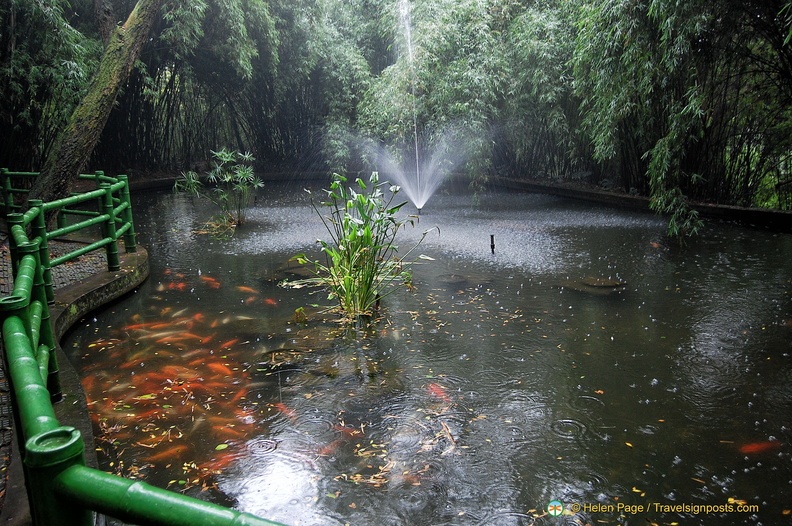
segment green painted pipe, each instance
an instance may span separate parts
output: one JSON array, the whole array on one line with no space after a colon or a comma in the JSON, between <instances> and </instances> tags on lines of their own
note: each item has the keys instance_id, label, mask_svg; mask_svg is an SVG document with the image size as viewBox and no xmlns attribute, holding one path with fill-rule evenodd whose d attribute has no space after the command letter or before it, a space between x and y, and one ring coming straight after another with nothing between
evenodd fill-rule
<instances>
[{"instance_id":1,"label":"green painted pipe","mask_svg":"<svg viewBox=\"0 0 792 526\"><path fill-rule=\"evenodd\" d=\"M147 526L278 526L279 523L266 520L253 515L223 507L152 486L140 481L133 481L75 464L62 472L55 478L54 490L66 499L122 521Z\"/></svg>"},{"instance_id":2,"label":"green painted pipe","mask_svg":"<svg viewBox=\"0 0 792 526\"><path fill-rule=\"evenodd\" d=\"M96 523L93 511L77 502L62 498L54 490L56 477L71 466L84 466L84 443L78 429L64 426L55 428L32 436L25 442L24 464L32 519L35 526L92 526Z\"/></svg>"},{"instance_id":3,"label":"green painted pipe","mask_svg":"<svg viewBox=\"0 0 792 526\"><path fill-rule=\"evenodd\" d=\"M33 354L23 321L16 316L12 316L3 321L3 335L4 347L15 397L15 402L18 408L23 437L30 437L59 427L50 398L50 394L40 373L39 364Z\"/></svg>"}]
</instances>

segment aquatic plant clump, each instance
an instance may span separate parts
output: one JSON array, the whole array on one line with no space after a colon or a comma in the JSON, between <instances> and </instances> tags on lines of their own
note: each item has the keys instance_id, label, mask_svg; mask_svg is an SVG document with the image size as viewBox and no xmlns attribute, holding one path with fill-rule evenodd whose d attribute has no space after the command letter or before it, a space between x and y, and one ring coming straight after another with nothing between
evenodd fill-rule
<instances>
[{"instance_id":1,"label":"aquatic plant clump","mask_svg":"<svg viewBox=\"0 0 792 526\"><path fill-rule=\"evenodd\" d=\"M234 227L245 222L247 209L252 205L256 189L263 186L262 181L254 174L252 164L254 157L249 153L241 153L237 151L231 151L224 149L211 152L214 158L214 167L208 174L206 178L209 184L205 184L193 170L182 174L181 178L176 181L173 188L175 192L184 192L190 195L207 199L219 207L221 211L221 216L212 222L216 231L233 231Z\"/></svg>"},{"instance_id":2,"label":"aquatic plant clump","mask_svg":"<svg viewBox=\"0 0 792 526\"><path fill-rule=\"evenodd\" d=\"M370 189L362 179L356 178L357 190L346 186L347 178L334 173L330 189L325 189L328 200L317 204L311 192L306 190L311 196L311 205L320 217L331 238L330 242L318 240L325 257L325 262L310 260L304 253L291 258L306 266L315 275L309 278L282 282L284 286L295 288L306 286L321 286L329 291L328 299L338 301L338 307L349 320L374 315L381 299L402 286L411 286L410 255L421 243L430 230L425 231L417 243L404 254L399 257L395 239L400 228L407 225L415 226L417 216L409 216L400 219L395 216L406 203L393 204L400 187L380 182L378 172L373 172L369 179ZM324 215L319 206L329 208L329 216ZM432 259L422 255L415 259ZM382 190L388 185L388 193Z\"/></svg>"}]
</instances>

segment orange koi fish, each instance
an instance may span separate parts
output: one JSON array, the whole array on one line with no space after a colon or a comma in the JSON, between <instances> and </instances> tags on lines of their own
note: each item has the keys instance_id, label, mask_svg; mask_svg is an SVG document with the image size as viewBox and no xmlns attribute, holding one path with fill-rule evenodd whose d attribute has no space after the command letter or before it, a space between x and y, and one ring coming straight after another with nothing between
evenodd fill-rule
<instances>
[{"instance_id":1,"label":"orange koi fish","mask_svg":"<svg viewBox=\"0 0 792 526\"><path fill-rule=\"evenodd\" d=\"M136 330L144 328L150 328L155 325L157 325L161 322L151 322L147 323L141 323L130 325L129 325L122 327L122 330Z\"/></svg>"},{"instance_id":2,"label":"orange koi fish","mask_svg":"<svg viewBox=\"0 0 792 526\"><path fill-rule=\"evenodd\" d=\"M758 454L767 452L775 450L781 447L782 443L775 441L766 441L762 442L746 443L739 448L739 451L744 454Z\"/></svg>"},{"instance_id":3,"label":"orange koi fish","mask_svg":"<svg viewBox=\"0 0 792 526\"><path fill-rule=\"evenodd\" d=\"M244 438L245 434L241 432L236 430L229 426L217 425L211 427L218 435L234 438Z\"/></svg>"},{"instance_id":4,"label":"orange koi fish","mask_svg":"<svg viewBox=\"0 0 792 526\"><path fill-rule=\"evenodd\" d=\"M233 376L233 371L228 367L220 363L210 363L206 365L208 368L217 373L226 375L227 376Z\"/></svg>"},{"instance_id":5,"label":"orange koi fish","mask_svg":"<svg viewBox=\"0 0 792 526\"><path fill-rule=\"evenodd\" d=\"M237 402L241 399L246 397L248 392L247 388L244 388L240 390L229 400L229 403L233 403Z\"/></svg>"},{"instance_id":6,"label":"orange koi fish","mask_svg":"<svg viewBox=\"0 0 792 526\"><path fill-rule=\"evenodd\" d=\"M430 383L427 387L427 389L432 396L441 400L446 403L451 403L451 399L446 390L443 386L436 383Z\"/></svg>"},{"instance_id":7,"label":"orange koi fish","mask_svg":"<svg viewBox=\"0 0 792 526\"><path fill-rule=\"evenodd\" d=\"M239 286L238 285L237 290L244 292L252 294L258 294L260 293L256 290L250 287L244 286Z\"/></svg>"},{"instance_id":8,"label":"orange koi fish","mask_svg":"<svg viewBox=\"0 0 792 526\"><path fill-rule=\"evenodd\" d=\"M320 456L327 456L333 454L337 450L339 445L344 442L345 438L339 438L320 449L317 453Z\"/></svg>"},{"instance_id":9,"label":"orange koi fish","mask_svg":"<svg viewBox=\"0 0 792 526\"><path fill-rule=\"evenodd\" d=\"M264 298L264 303L274 306L278 304L279 303L275 300L270 298L266 298L265 300Z\"/></svg>"},{"instance_id":10,"label":"orange koi fish","mask_svg":"<svg viewBox=\"0 0 792 526\"><path fill-rule=\"evenodd\" d=\"M292 422L296 422L297 416L296 412L288 407L284 404L280 402L271 405L281 413L290 418Z\"/></svg>"},{"instance_id":11,"label":"orange koi fish","mask_svg":"<svg viewBox=\"0 0 792 526\"><path fill-rule=\"evenodd\" d=\"M230 452L212 459L198 466L198 470L205 471L216 473L219 473L234 461L243 457L244 453L238 453Z\"/></svg>"},{"instance_id":12,"label":"orange koi fish","mask_svg":"<svg viewBox=\"0 0 792 526\"><path fill-rule=\"evenodd\" d=\"M187 450L187 447L183 445L179 445L168 449L145 458L144 461L147 462L158 462L162 461L181 457Z\"/></svg>"},{"instance_id":13,"label":"orange koi fish","mask_svg":"<svg viewBox=\"0 0 792 526\"><path fill-rule=\"evenodd\" d=\"M239 338L237 338L232 340L231 340L224 343L220 345L220 348L225 348L230 347L239 342Z\"/></svg>"}]
</instances>

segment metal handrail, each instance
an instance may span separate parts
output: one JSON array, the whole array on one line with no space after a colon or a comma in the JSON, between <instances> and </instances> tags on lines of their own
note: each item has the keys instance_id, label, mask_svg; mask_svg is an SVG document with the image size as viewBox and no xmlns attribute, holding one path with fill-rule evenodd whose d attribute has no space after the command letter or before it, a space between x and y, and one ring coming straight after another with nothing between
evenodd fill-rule
<instances>
[{"instance_id":1,"label":"metal handrail","mask_svg":"<svg viewBox=\"0 0 792 526\"><path fill-rule=\"evenodd\" d=\"M134 252L136 247L127 177L110 178L98 172L94 177L99 189L48 203L29 199L27 213L15 212L10 177L21 174L0 169L0 180L8 222L14 284L11 294L0 299L0 316L7 369L12 385L12 397L17 409L20 430L17 434L21 451L32 519L35 526L92 526L97 512L140 525L185 526L196 524L218 526L279 526L275 522L87 467L84 456L85 445L79 430L61 424L56 418L53 402L62 398L55 350L56 344L51 324L48 304L54 301L51 273L53 267L93 250L106 247L109 270L119 270L118 241L123 238L126 252ZM50 259L47 242L53 238L76 232L94 225L102 226L102 239L55 259ZM100 210L85 213L92 218L47 232L45 217L47 213L93 200Z\"/></svg>"}]
</instances>

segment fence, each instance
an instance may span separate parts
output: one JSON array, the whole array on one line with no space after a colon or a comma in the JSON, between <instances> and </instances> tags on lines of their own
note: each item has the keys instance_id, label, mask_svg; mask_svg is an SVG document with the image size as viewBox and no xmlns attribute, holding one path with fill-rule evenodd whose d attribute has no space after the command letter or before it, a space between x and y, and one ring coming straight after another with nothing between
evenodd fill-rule
<instances>
[{"instance_id":1,"label":"fence","mask_svg":"<svg viewBox=\"0 0 792 526\"><path fill-rule=\"evenodd\" d=\"M28 199L25 213L17 203L26 191L13 186L12 179L36 177L35 173L10 172L0 168L0 185L8 226L13 279L13 289L10 295L0 299L0 319L2 323L2 340L15 408L17 438L22 455L31 515L35 526L86 526L96 523L96 512L127 522L143 525L182 526L208 525L215 526L261 526L278 524L251 515L86 467L84 453L84 442L79 430L58 422L53 405L62 397L55 349L57 345L51 324L48 305L55 301L50 269L92 251L102 249L106 250L108 270L118 270L120 266L118 246L121 239L126 252L134 252L136 248L128 181L126 176L108 177L100 172L80 178L95 181L96 189L48 203ZM47 241L92 227L101 228L101 239L51 260ZM47 216L58 213L58 228L47 231ZM77 221L67 226L64 217L77 216Z\"/></svg>"}]
</instances>

